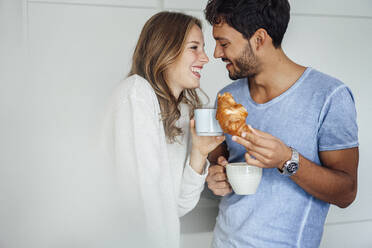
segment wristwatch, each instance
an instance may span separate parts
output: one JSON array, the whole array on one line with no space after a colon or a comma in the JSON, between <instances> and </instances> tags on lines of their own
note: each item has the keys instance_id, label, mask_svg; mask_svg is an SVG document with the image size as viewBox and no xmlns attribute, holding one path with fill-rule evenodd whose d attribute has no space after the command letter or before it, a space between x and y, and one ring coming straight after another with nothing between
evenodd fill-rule
<instances>
[{"instance_id":1,"label":"wristwatch","mask_svg":"<svg viewBox=\"0 0 372 248\"><path fill-rule=\"evenodd\" d=\"M295 149L291 147L292 153L291 159L285 162L281 170L280 168L279 170L282 175L290 176L294 175L297 171L299 167L299 154Z\"/></svg>"}]
</instances>

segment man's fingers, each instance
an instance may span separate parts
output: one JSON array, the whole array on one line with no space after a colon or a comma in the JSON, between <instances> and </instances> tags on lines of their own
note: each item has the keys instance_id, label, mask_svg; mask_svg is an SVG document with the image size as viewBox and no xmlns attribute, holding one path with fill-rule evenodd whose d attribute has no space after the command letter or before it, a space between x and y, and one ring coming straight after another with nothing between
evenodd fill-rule
<instances>
[{"instance_id":1,"label":"man's fingers","mask_svg":"<svg viewBox=\"0 0 372 248\"><path fill-rule=\"evenodd\" d=\"M212 175L208 175L206 179L207 182L210 183L218 182L222 181L226 181L227 179L226 174L222 172L217 172Z\"/></svg>"},{"instance_id":2,"label":"man's fingers","mask_svg":"<svg viewBox=\"0 0 372 248\"><path fill-rule=\"evenodd\" d=\"M214 194L220 196L224 196L232 192L231 186L230 188L222 189L220 189L212 190Z\"/></svg>"},{"instance_id":3,"label":"man's fingers","mask_svg":"<svg viewBox=\"0 0 372 248\"><path fill-rule=\"evenodd\" d=\"M251 133L244 133L242 134L246 134L241 137L239 136L234 136L233 135L232 140L246 147L251 146L256 146L264 148L268 147L269 145L270 140L267 139L256 135Z\"/></svg>"},{"instance_id":4,"label":"man's fingers","mask_svg":"<svg viewBox=\"0 0 372 248\"><path fill-rule=\"evenodd\" d=\"M217 173L216 173L212 175L208 175L206 181L209 182L214 182L227 181L227 178L226 173L223 173L219 172Z\"/></svg>"},{"instance_id":5,"label":"man's fingers","mask_svg":"<svg viewBox=\"0 0 372 248\"><path fill-rule=\"evenodd\" d=\"M214 177L215 181L225 181L227 180L227 176L226 173L216 173Z\"/></svg>"},{"instance_id":6,"label":"man's fingers","mask_svg":"<svg viewBox=\"0 0 372 248\"><path fill-rule=\"evenodd\" d=\"M263 163L259 160L251 157L250 153L246 152L248 153L245 153L245 157L246 161L247 164L263 168L265 167L265 164Z\"/></svg>"},{"instance_id":7,"label":"man's fingers","mask_svg":"<svg viewBox=\"0 0 372 248\"><path fill-rule=\"evenodd\" d=\"M270 152L268 152L264 154L255 152L255 151L250 150L246 151L257 160L263 163L263 164L267 164L270 163L271 159Z\"/></svg>"},{"instance_id":8,"label":"man's fingers","mask_svg":"<svg viewBox=\"0 0 372 248\"><path fill-rule=\"evenodd\" d=\"M269 138L270 138L273 136L271 135L270 134L257 129L255 129L250 125L248 125L249 128L252 132L253 134L266 138L264 137Z\"/></svg>"},{"instance_id":9,"label":"man's fingers","mask_svg":"<svg viewBox=\"0 0 372 248\"><path fill-rule=\"evenodd\" d=\"M229 163L228 162L224 156L219 156L217 161L219 165L225 166Z\"/></svg>"},{"instance_id":10,"label":"man's fingers","mask_svg":"<svg viewBox=\"0 0 372 248\"><path fill-rule=\"evenodd\" d=\"M212 165L214 166L210 166L208 169L208 177L211 176L212 176L217 173L222 173L226 170L225 169L223 166L219 165Z\"/></svg>"},{"instance_id":11,"label":"man's fingers","mask_svg":"<svg viewBox=\"0 0 372 248\"><path fill-rule=\"evenodd\" d=\"M214 182L208 183L208 187L212 189L226 189L230 188L230 184L229 183L225 181L220 181L222 182Z\"/></svg>"},{"instance_id":12,"label":"man's fingers","mask_svg":"<svg viewBox=\"0 0 372 248\"><path fill-rule=\"evenodd\" d=\"M254 151L261 154L265 154L269 152L268 148L262 146L258 146L254 144L248 140L245 139L234 135L233 140L236 142L244 146L247 150L252 151Z\"/></svg>"}]
</instances>

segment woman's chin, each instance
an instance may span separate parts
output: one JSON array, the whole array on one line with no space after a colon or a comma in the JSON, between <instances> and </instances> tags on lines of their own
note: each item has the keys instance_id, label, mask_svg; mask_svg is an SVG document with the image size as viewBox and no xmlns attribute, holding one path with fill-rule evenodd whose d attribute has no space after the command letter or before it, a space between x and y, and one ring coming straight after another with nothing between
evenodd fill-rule
<instances>
[{"instance_id":1,"label":"woman's chin","mask_svg":"<svg viewBox=\"0 0 372 248\"><path fill-rule=\"evenodd\" d=\"M200 86L200 81L198 80L193 80L193 82L190 88L191 89L199 88Z\"/></svg>"}]
</instances>

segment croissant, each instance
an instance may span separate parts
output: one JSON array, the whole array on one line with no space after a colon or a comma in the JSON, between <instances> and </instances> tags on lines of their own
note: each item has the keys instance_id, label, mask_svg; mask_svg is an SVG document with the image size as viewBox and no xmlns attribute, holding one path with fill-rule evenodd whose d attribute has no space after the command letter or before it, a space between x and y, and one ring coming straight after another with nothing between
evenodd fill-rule
<instances>
[{"instance_id":1,"label":"croissant","mask_svg":"<svg viewBox=\"0 0 372 248\"><path fill-rule=\"evenodd\" d=\"M246 120L248 113L244 107L240 104L236 103L231 93L227 92L223 94L218 94L216 117L224 133L227 133L231 135L241 136L242 132L251 132L247 124L246 125Z\"/></svg>"}]
</instances>

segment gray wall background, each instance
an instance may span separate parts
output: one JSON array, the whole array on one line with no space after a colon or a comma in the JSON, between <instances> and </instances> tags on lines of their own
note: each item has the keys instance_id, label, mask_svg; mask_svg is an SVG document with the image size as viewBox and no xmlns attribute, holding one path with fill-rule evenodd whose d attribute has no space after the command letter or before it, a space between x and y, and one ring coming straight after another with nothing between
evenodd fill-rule
<instances>
[{"instance_id":1,"label":"gray wall background","mask_svg":"<svg viewBox=\"0 0 372 248\"><path fill-rule=\"evenodd\" d=\"M99 132L107 98L115 85L125 76L129 69L131 55L143 24L151 15L161 10L178 10L203 18L202 11L206 4L206 0L44 0L0 0L0 189L0 248L87 247L120 247L120 218L111 214L109 210L113 202L112 190L104 168L99 163L97 157ZM287 54L298 63L316 68L340 79L352 89L355 97L358 115L360 146L359 187L357 199L348 209L342 209L332 206L326 224L321 247L372 247L372 223L370 183L372 172L368 158L368 149L372 147L372 104L369 95L372 90L371 82L372 32L372 1L366 0L311 0L291 0L292 12L291 21L283 45ZM182 247L209 247L218 204L206 191L196 209L182 219ZM205 22L204 29L207 53L211 62L204 67L201 85L213 102L217 91L230 82L223 64L213 58L214 41L211 35L211 27ZM109 245L102 240L113 240Z\"/></svg>"}]
</instances>

